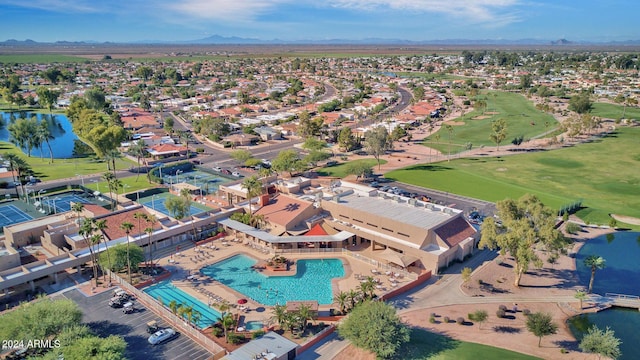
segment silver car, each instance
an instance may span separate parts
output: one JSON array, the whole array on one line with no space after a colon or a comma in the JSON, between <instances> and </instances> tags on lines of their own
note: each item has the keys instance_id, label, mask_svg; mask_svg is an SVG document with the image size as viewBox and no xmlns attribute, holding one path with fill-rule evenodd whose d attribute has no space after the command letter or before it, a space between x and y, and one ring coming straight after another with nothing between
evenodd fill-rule
<instances>
[{"instance_id":1,"label":"silver car","mask_svg":"<svg viewBox=\"0 0 640 360\"><path fill-rule=\"evenodd\" d=\"M168 340L172 339L177 336L177 334L175 330L171 328L166 328L158 331L153 334L148 338L148 342L152 345L156 345Z\"/></svg>"}]
</instances>

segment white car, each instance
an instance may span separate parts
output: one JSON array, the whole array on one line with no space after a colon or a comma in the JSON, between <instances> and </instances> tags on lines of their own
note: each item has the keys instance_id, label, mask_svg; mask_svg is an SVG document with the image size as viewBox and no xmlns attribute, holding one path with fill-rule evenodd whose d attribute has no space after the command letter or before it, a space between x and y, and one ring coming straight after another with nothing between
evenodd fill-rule
<instances>
[{"instance_id":1,"label":"white car","mask_svg":"<svg viewBox=\"0 0 640 360\"><path fill-rule=\"evenodd\" d=\"M235 177L243 177L242 174L238 173L240 172L234 171L231 175Z\"/></svg>"},{"instance_id":2,"label":"white car","mask_svg":"<svg viewBox=\"0 0 640 360\"><path fill-rule=\"evenodd\" d=\"M177 333L171 328L166 328L157 331L148 338L148 342L152 345L156 345L168 340L172 339L177 336Z\"/></svg>"},{"instance_id":3,"label":"white car","mask_svg":"<svg viewBox=\"0 0 640 360\"><path fill-rule=\"evenodd\" d=\"M222 168L217 166L215 168L214 166L212 170L217 172L221 172L222 170Z\"/></svg>"}]
</instances>

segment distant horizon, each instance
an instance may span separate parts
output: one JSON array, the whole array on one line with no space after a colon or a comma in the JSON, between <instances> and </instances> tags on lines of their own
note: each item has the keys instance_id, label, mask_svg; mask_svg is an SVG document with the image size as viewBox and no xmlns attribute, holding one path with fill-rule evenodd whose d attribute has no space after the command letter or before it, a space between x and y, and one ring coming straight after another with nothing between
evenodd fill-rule
<instances>
[{"instance_id":1,"label":"distant horizon","mask_svg":"<svg viewBox=\"0 0 640 360\"><path fill-rule=\"evenodd\" d=\"M254 39L265 42L321 42L336 39L344 41L360 42L370 39L400 40L410 42L428 42L461 39L472 41L517 41L523 39L540 42L564 39L577 43L589 42L598 43L640 41L640 29L636 23L636 14L640 13L640 3L629 0L613 0L606 2L595 0L575 0L526 2L522 0L451 0L444 2L437 0L328 0L321 2L309 0L245 0L232 2L227 0L157 0L152 4L139 0L96 2L88 0L0 0L0 32L6 38L21 41L28 39L41 43L69 42L126 43L176 43L197 41L215 35L226 38Z\"/></svg>"}]
</instances>

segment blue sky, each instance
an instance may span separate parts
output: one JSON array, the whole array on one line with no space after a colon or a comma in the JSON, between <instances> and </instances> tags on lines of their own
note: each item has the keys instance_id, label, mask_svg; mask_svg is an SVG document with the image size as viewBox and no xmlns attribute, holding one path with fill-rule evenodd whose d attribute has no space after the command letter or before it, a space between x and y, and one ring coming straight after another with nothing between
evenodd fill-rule
<instances>
[{"instance_id":1,"label":"blue sky","mask_svg":"<svg viewBox=\"0 0 640 360\"><path fill-rule=\"evenodd\" d=\"M640 28L636 19L640 13L640 1L635 0L335 0L0 0L0 40L13 39L21 40L30 39L41 42L62 41L105 41L122 42L147 40L178 41L201 39L212 35L231 36L269 40L275 39L290 40L360 39L377 38L415 40L470 39L525 39L555 40L563 38L573 41L619 41L640 39Z\"/></svg>"}]
</instances>

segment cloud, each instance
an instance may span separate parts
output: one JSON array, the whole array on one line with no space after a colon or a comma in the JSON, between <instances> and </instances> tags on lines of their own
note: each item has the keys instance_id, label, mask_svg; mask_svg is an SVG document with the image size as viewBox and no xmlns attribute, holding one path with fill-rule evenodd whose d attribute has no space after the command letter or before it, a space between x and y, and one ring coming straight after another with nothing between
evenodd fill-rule
<instances>
[{"instance_id":1,"label":"cloud","mask_svg":"<svg viewBox=\"0 0 640 360\"><path fill-rule=\"evenodd\" d=\"M330 0L329 2L332 6L340 8L356 9L364 11L374 11L386 9L401 11L424 12L429 12L446 14L451 16L468 19L474 22L483 23L498 21L501 23L509 23L517 20L517 16L512 12L514 8L520 4L521 0L450 0L446 1L442 0Z\"/></svg>"},{"instance_id":2,"label":"cloud","mask_svg":"<svg viewBox=\"0 0 640 360\"><path fill-rule=\"evenodd\" d=\"M208 19L206 20L216 19L224 21L248 21L254 19L260 15L274 9L283 4L290 2L292 0L178 0L170 3L166 3L165 7L193 18Z\"/></svg>"},{"instance_id":3,"label":"cloud","mask_svg":"<svg viewBox=\"0 0 640 360\"><path fill-rule=\"evenodd\" d=\"M92 13L105 11L105 9L94 1L86 0L32 0L28 1L20 0L0 0L0 6L10 6L27 8L44 10L61 13Z\"/></svg>"}]
</instances>

